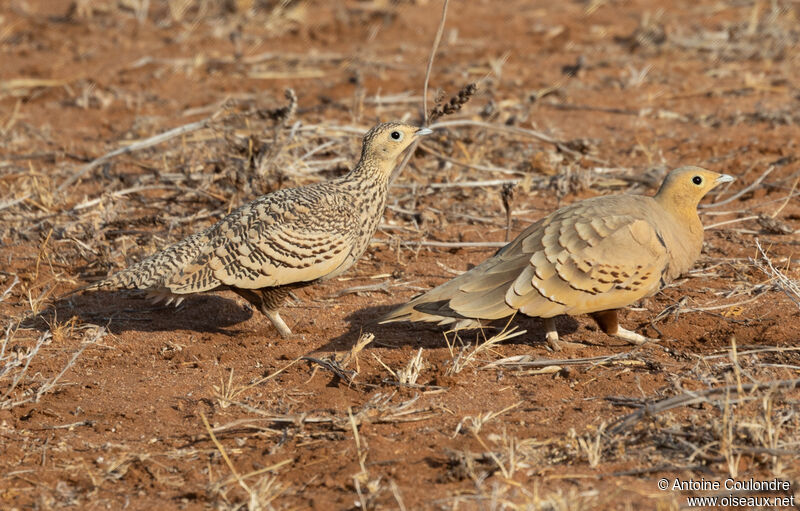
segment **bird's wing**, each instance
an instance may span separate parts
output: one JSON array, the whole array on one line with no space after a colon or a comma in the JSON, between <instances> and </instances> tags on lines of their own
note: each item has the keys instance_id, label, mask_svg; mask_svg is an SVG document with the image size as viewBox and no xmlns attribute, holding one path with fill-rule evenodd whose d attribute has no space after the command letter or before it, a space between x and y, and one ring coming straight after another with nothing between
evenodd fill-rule
<instances>
[{"instance_id":1,"label":"bird's wing","mask_svg":"<svg viewBox=\"0 0 800 511\"><path fill-rule=\"evenodd\" d=\"M668 267L669 252L647 209L616 207L630 205L630 201L599 201L598 203L575 207L566 215L558 215L534 236L528 237L521 245L522 251L530 256L528 265L507 289L504 299L507 304L525 314L536 317L550 317L560 314L579 314L619 308L654 293L660 288L662 275ZM636 200L632 205L641 206Z\"/></svg>"},{"instance_id":2,"label":"bird's wing","mask_svg":"<svg viewBox=\"0 0 800 511\"><path fill-rule=\"evenodd\" d=\"M399 320L452 322L465 318L495 319L508 316L517 310L534 317L551 317L561 314L578 314L622 307L657 291L668 260L668 251L653 222L648 202L632 197L587 200L561 209L529 227L495 255L466 273L433 289L390 313L383 321Z\"/></svg>"},{"instance_id":3,"label":"bird's wing","mask_svg":"<svg viewBox=\"0 0 800 511\"><path fill-rule=\"evenodd\" d=\"M317 280L324 277L349 262L348 257L354 242L357 224L353 207L348 201L339 199L333 194L295 194L293 189L286 189L261 198L236 210L217 224L196 259L176 272L165 283L165 287L177 294L201 291L222 285L250 289L256 289Z\"/></svg>"}]
</instances>

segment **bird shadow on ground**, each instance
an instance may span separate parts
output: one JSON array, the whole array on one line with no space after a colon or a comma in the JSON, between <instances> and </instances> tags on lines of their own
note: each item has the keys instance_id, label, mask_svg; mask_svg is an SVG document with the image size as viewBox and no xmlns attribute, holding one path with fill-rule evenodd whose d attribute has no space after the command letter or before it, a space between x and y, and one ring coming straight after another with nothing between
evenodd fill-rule
<instances>
[{"instance_id":1,"label":"bird shadow on ground","mask_svg":"<svg viewBox=\"0 0 800 511\"><path fill-rule=\"evenodd\" d=\"M435 348L447 346L444 335L450 328L448 325L440 326L435 323L421 323L399 322L383 324L378 323L379 319L392 310L396 306L372 306L355 311L344 318L350 326L347 332L332 339L314 351L337 351L348 350L355 344L362 333L368 332L376 335L372 345L390 348L402 348L408 346L414 348ZM516 327L520 330L526 330L525 334L506 340L503 344L537 345L546 343L543 319L518 315L509 323L508 318L494 321L484 328L482 334L479 329L466 329L459 331L459 336L464 343L474 343L477 338L481 342L502 331L507 324L509 328ZM578 331L579 323L568 315L555 318L559 335L566 335ZM451 332L447 337L452 340Z\"/></svg>"},{"instance_id":2,"label":"bird shadow on ground","mask_svg":"<svg viewBox=\"0 0 800 511\"><path fill-rule=\"evenodd\" d=\"M54 325L68 321L74 317L80 322L106 327L112 333L117 334L127 331L154 332L162 331L185 330L204 333L219 333L231 336L241 332L237 329L224 328L241 323L251 318L253 313L249 307L241 305L232 299L213 294L200 294L187 296L180 306L156 304L145 298L143 293L121 291L117 292L98 291L82 295L75 295L55 302L48 308L36 315L25 320L22 325L42 331L51 330Z\"/></svg>"}]
</instances>

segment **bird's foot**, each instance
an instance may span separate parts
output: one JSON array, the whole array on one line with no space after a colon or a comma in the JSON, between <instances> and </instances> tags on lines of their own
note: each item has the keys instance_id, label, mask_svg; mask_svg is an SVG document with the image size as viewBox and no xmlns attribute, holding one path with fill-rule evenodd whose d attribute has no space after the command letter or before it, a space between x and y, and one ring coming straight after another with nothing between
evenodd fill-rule
<instances>
[{"instance_id":1,"label":"bird's foot","mask_svg":"<svg viewBox=\"0 0 800 511\"><path fill-rule=\"evenodd\" d=\"M546 338L547 345L551 351L556 352L561 351L562 345L559 341L558 331L556 330L555 321L553 318L547 318L544 320L544 324L546 331L545 340Z\"/></svg>"},{"instance_id":2,"label":"bird's foot","mask_svg":"<svg viewBox=\"0 0 800 511\"><path fill-rule=\"evenodd\" d=\"M562 347L562 342L560 342L558 336L557 332L553 331L551 332L547 332L545 336L548 348L552 351L555 352L561 351Z\"/></svg>"},{"instance_id":3,"label":"bird's foot","mask_svg":"<svg viewBox=\"0 0 800 511\"><path fill-rule=\"evenodd\" d=\"M265 313L265 314L275 327L283 338L287 339L291 338L293 334L289 328L280 316L279 311L269 311Z\"/></svg>"},{"instance_id":4,"label":"bird's foot","mask_svg":"<svg viewBox=\"0 0 800 511\"><path fill-rule=\"evenodd\" d=\"M642 345L648 342L656 342L657 339L650 338L637 333L626 329L620 326L618 328L616 333L612 334L613 336L626 341L631 344L638 345Z\"/></svg>"}]
</instances>

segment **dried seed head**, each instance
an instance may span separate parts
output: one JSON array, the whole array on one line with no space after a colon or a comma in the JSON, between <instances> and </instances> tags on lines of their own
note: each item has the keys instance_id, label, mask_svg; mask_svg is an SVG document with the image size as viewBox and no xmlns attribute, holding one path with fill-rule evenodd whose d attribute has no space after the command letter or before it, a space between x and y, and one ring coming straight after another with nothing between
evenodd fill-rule
<instances>
[{"instance_id":1,"label":"dried seed head","mask_svg":"<svg viewBox=\"0 0 800 511\"><path fill-rule=\"evenodd\" d=\"M448 103L442 106L438 106L433 109L430 115L429 121L432 122L444 116L453 114L461 110L462 106L467 103L477 90L477 86L475 83L471 83L461 88L456 96L453 96Z\"/></svg>"},{"instance_id":2,"label":"dried seed head","mask_svg":"<svg viewBox=\"0 0 800 511\"><path fill-rule=\"evenodd\" d=\"M282 125L286 124L295 114L297 106L297 97L293 89L287 88L285 91L285 96L288 101L288 105L275 109L259 110L258 115L263 119L271 119Z\"/></svg>"}]
</instances>

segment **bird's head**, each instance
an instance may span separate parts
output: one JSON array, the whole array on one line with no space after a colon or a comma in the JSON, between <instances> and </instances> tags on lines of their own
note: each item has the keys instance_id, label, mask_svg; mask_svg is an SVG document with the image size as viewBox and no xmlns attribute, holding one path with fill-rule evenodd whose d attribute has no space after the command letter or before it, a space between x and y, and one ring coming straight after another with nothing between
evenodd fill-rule
<instances>
[{"instance_id":1,"label":"bird's head","mask_svg":"<svg viewBox=\"0 0 800 511\"><path fill-rule=\"evenodd\" d=\"M701 199L711 190L720 184L733 181L735 177L725 174L721 174L695 166L687 166L673 170L667 175L655 197L662 203L678 210L688 209L695 210Z\"/></svg>"},{"instance_id":2,"label":"bird's head","mask_svg":"<svg viewBox=\"0 0 800 511\"><path fill-rule=\"evenodd\" d=\"M394 162L399 155L418 137L432 133L432 130L397 122L386 122L373 127L363 138L362 160L370 160L383 163Z\"/></svg>"}]
</instances>

